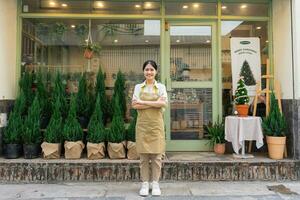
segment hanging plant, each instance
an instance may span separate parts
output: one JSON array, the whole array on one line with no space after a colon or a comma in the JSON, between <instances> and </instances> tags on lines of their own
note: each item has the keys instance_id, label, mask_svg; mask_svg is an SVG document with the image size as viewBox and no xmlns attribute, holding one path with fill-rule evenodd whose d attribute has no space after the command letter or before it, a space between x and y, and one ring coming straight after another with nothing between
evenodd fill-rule
<instances>
[{"instance_id":1,"label":"hanging plant","mask_svg":"<svg viewBox=\"0 0 300 200\"><path fill-rule=\"evenodd\" d=\"M83 44L84 52L84 56L86 59L90 59L92 58L94 54L99 54L101 50L101 46L98 44L93 44L90 42L88 43L84 45Z\"/></svg>"},{"instance_id":2,"label":"hanging plant","mask_svg":"<svg viewBox=\"0 0 300 200\"><path fill-rule=\"evenodd\" d=\"M53 37L52 37L54 41L64 41L64 35L67 30L67 26L63 23L55 23L52 28L52 31Z\"/></svg>"},{"instance_id":3,"label":"hanging plant","mask_svg":"<svg viewBox=\"0 0 300 200\"><path fill-rule=\"evenodd\" d=\"M84 57L87 59L91 59L93 57L94 53L99 53L101 49L101 46L99 44L95 43L94 44L92 40L91 29L91 20L89 20L89 28L88 37L86 41L86 44L83 45L84 51Z\"/></svg>"},{"instance_id":4,"label":"hanging plant","mask_svg":"<svg viewBox=\"0 0 300 200\"><path fill-rule=\"evenodd\" d=\"M81 39L82 42L84 39L88 34L88 26L85 24L78 24L80 25L76 25L75 30L76 35Z\"/></svg>"}]
</instances>

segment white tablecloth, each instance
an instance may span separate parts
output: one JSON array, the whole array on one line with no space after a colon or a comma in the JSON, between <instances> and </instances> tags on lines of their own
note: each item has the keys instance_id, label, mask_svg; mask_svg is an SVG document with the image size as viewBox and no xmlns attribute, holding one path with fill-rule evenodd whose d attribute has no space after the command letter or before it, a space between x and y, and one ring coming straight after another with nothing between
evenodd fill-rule
<instances>
[{"instance_id":1,"label":"white tablecloth","mask_svg":"<svg viewBox=\"0 0 300 200\"><path fill-rule=\"evenodd\" d=\"M262 121L260 117L249 116L247 117L227 116L225 119L225 139L230 142L232 143L233 148L234 152L238 154L239 150L242 146L244 141L247 140L252 140L256 141L256 147L259 148L263 146L263 136L261 124Z\"/></svg>"}]
</instances>

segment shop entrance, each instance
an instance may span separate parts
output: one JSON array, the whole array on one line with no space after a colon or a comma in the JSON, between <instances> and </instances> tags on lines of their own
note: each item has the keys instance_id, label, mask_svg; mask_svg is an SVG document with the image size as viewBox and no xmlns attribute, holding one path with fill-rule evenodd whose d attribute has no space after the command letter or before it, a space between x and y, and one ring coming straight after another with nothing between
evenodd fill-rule
<instances>
[{"instance_id":1,"label":"shop entrance","mask_svg":"<svg viewBox=\"0 0 300 200\"><path fill-rule=\"evenodd\" d=\"M167 144L167 151L210 151L209 139L205 133L204 126L217 118L220 102L217 96L219 90L218 83L218 79L216 37L216 22L189 23L177 22L168 22L166 25L165 35L166 49L166 59L165 63L166 67L164 72L165 76L161 80L166 80L166 84L170 101L166 113Z\"/></svg>"}]
</instances>

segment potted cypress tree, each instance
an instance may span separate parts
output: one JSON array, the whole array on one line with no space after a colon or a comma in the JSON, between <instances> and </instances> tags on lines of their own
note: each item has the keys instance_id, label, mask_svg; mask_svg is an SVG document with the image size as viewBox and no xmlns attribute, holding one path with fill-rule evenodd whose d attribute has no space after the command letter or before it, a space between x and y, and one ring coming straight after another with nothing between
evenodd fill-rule
<instances>
[{"instance_id":1,"label":"potted cypress tree","mask_svg":"<svg viewBox=\"0 0 300 200\"><path fill-rule=\"evenodd\" d=\"M23 125L22 114L24 111L26 105L24 93L23 93L21 89L20 96L16 99L14 107L12 112L10 113L7 127L4 129L3 142L4 144L3 149L3 153L4 157L8 159L12 159L20 157L22 153L22 142L21 138Z\"/></svg>"},{"instance_id":2,"label":"potted cypress tree","mask_svg":"<svg viewBox=\"0 0 300 200\"><path fill-rule=\"evenodd\" d=\"M134 109L132 111L132 119L128 128L127 131L126 137L127 141L127 158L131 160L135 160L139 159L139 156L136 149L136 145L135 141L136 137L135 138L136 131L135 133L136 129L137 113L137 111L138 110Z\"/></svg>"},{"instance_id":3,"label":"potted cypress tree","mask_svg":"<svg viewBox=\"0 0 300 200\"><path fill-rule=\"evenodd\" d=\"M237 111L239 116L244 117L248 116L248 111L249 107L248 102L249 104L249 98L246 87L244 82L243 77L241 77L238 82L238 84L237 88L235 92L235 99L234 99L236 106Z\"/></svg>"},{"instance_id":4,"label":"potted cypress tree","mask_svg":"<svg viewBox=\"0 0 300 200\"><path fill-rule=\"evenodd\" d=\"M83 143L83 131L79 123L76 118L76 100L74 96L71 96L70 110L69 111L68 116L65 122L65 124L63 130L63 134L65 142L64 144L65 154L65 158L68 159L78 159L81 157L82 149L83 151L85 145Z\"/></svg>"},{"instance_id":5,"label":"potted cypress tree","mask_svg":"<svg viewBox=\"0 0 300 200\"><path fill-rule=\"evenodd\" d=\"M96 82L95 93L96 97L99 93L100 97L100 107L102 111L103 115L103 124L105 125L109 117L109 109L108 100L105 93L105 75L102 71L100 67L97 74Z\"/></svg>"},{"instance_id":6,"label":"potted cypress tree","mask_svg":"<svg viewBox=\"0 0 300 200\"><path fill-rule=\"evenodd\" d=\"M60 111L64 120L67 117L68 107L68 106L66 98L66 93L63 86L62 81L61 75L58 71L55 78L54 92L53 90L52 98L53 103L54 101L55 103L57 98L60 102Z\"/></svg>"},{"instance_id":7,"label":"potted cypress tree","mask_svg":"<svg viewBox=\"0 0 300 200\"><path fill-rule=\"evenodd\" d=\"M59 99L57 97L54 107L54 111L52 116L51 117L49 125L47 127L46 131L44 135L44 141L41 146L42 148L43 157L47 159L55 159L60 158L61 153L61 149L62 129L62 117L60 111L60 107L61 107Z\"/></svg>"},{"instance_id":8,"label":"potted cypress tree","mask_svg":"<svg viewBox=\"0 0 300 200\"><path fill-rule=\"evenodd\" d=\"M125 152L125 148L126 144L124 140L125 140L125 132L124 121L121 112L119 98L117 94L114 99L114 112L110 129L109 128L108 141L108 154L110 158L115 159L125 158L126 157Z\"/></svg>"},{"instance_id":9,"label":"potted cypress tree","mask_svg":"<svg viewBox=\"0 0 300 200\"><path fill-rule=\"evenodd\" d=\"M125 79L123 73L119 70L117 74L117 77L114 86L114 91L112 99L112 106L115 101L116 100L114 100L118 94L120 106L121 116L125 119L127 109L126 102L126 93L125 95L126 90L125 85ZM112 113L114 113L115 107L112 108Z\"/></svg>"},{"instance_id":10,"label":"potted cypress tree","mask_svg":"<svg viewBox=\"0 0 300 200\"><path fill-rule=\"evenodd\" d=\"M280 112L278 104L275 97L275 95L272 91L271 96L271 101L270 112L268 116L263 119L262 127L266 136L267 143L268 147L269 157L272 159L281 159L283 158L284 150L286 142L286 138L285 134L286 128L286 121L284 115Z\"/></svg>"},{"instance_id":11,"label":"potted cypress tree","mask_svg":"<svg viewBox=\"0 0 300 200\"><path fill-rule=\"evenodd\" d=\"M216 122L212 124L211 123L206 126L205 125L205 129L208 135L210 140L210 144L213 145L214 149L214 151L216 154L220 154L220 155L225 153L225 141L226 143L225 136L224 123L222 122Z\"/></svg>"},{"instance_id":12,"label":"potted cypress tree","mask_svg":"<svg viewBox=\"0 0 300 200\"><path fill-rule=\"evenodd\" d=\"M39 155L41 151L40 145L41 145L42 136L40 130L40 115L41 111L37 96L35 97L33 102L30 108L29 107L28 115L26 116L23 128L23 143L24 158L27 159L37 158Z\"/></svg>"},{"instance_id":13,"label":"potted cypress tree","mask_svg":"<svg viewBox=\"0 0 300 200\"><path fill-rule=\"evenodd\" d=\"M19 83L20 90L22 90L24 94L26 104L25 109L23 114L27 114L28 109L31 105L33 101L34 97L34 91L32 87L33 87L33 75L29 72L26 70L22 75L20 80Z\"/></svg>"},{"instance_id":14,"label":"potted cypress tree","mask_svg":"<svg viewBox=\"0 0 300 200\"><path fill-rule=\"evenodd\" d=\"M95 106L95 109L92 116L88 126L87 143L87 155L88 159L99 159L104 158L105 154L105 142L106 134L105 128L103 124L103 117L101 108L100 95L101 94L98 94Z\"/></svg>"},{"instance_id":15,"label":"potted cypress tree","mask_svg":"<svg viewBox=\"0 0 300 200\"><path fill-rule=\"evenodd\" d=\"M79 87L76 100L77 105L76 109L79 122L82 128L86 128L88 124L89 118L89 103L87 87L86 78L86 74L84 73L81 78L79 83Z\"/></svg>"},{"instance_id":16,"label":"potted cypress tree","mask_svg":"<svg viewBox=\"0 0 300 200\"><path fill-rule=\"evenodd\" d=\"M37 75L37 92L36 94L38 98L41 109L41 121L40 119L41 124L40 125L41 129L45 129L47 126L50 120L51 112L51 105L49 101L48 94L45 86L42 80L43 80L42 73L39 71Z\"/></svg>"}]
</instances>

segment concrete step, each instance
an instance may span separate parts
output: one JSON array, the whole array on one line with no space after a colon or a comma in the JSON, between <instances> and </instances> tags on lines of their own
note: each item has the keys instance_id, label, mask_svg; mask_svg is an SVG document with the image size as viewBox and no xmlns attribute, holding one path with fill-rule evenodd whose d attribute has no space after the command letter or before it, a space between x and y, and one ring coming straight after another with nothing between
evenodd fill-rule
<instances>
[{"instance_id":1,"label":"concrete step","mask_svg":"<svg viewBox=\"0 0 300 200\"><path fill-rule=\"evenodd\" d=\"M210 152L206 153L194 152L167 153L166 157L163 164L161 180L170 181L218 181L222 180L227 181L252 181L256 180L261 181L294 180L300 180L300 161L291 159L275 160L271 160L265 156L257 155L252 159L234 159L232 155L217 156ZM106 159L96 160L89 160L85 158L77 160L55 159L57 160L33 159L13 159L9 160L0 158L0 182L5 183L50 183L80 181L86 182L87 181L95 182L112 181L140 181L139 166L139 161L123 159L117 160Z\"/></svg>"}]
</instances>

